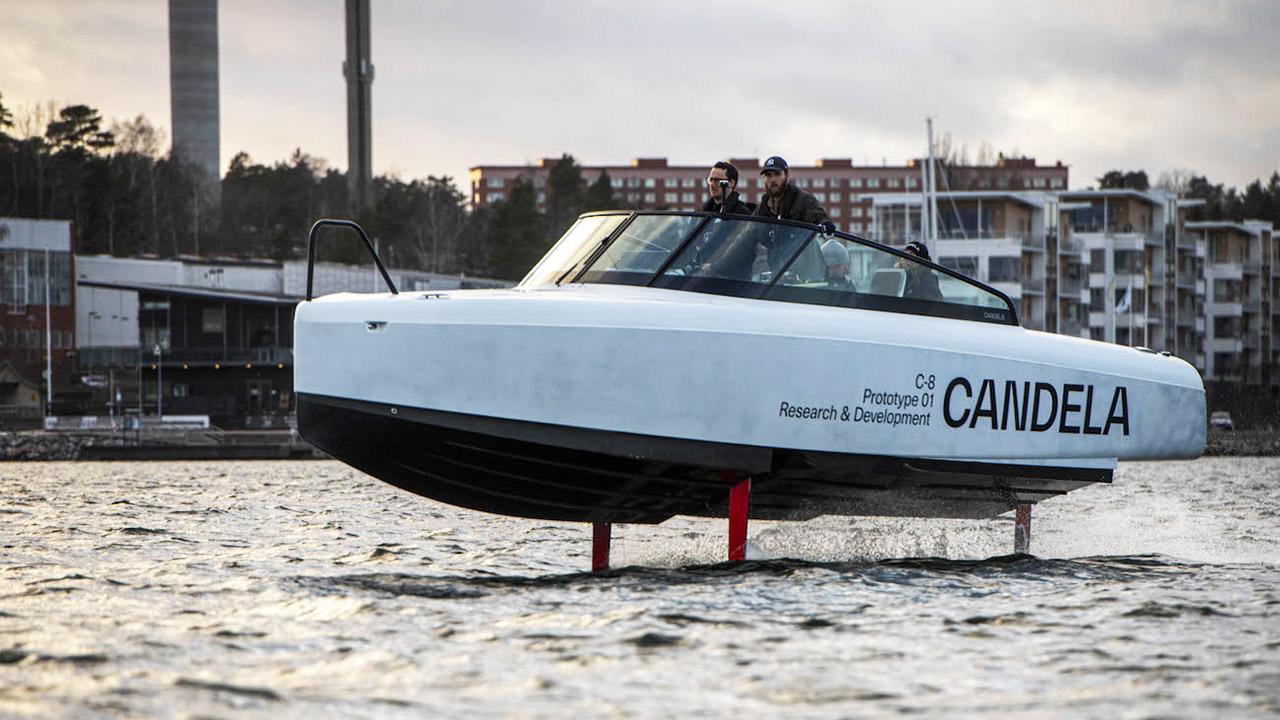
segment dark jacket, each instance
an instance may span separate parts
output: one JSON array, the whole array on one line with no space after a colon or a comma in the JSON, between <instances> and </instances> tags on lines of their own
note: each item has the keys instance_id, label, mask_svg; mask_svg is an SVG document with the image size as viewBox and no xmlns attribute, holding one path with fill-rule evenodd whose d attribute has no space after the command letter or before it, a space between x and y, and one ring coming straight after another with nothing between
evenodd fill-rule
<instances>
[{"instance_id":1,"label":"dark jacket","mask_svg":"<svg viewBox=\"0 0 1280 720\"><path fill-rule=\"evenodd\" d=\"M787 220L799 221L816 225L825 222L830 222L830 218L817 200L814 195L800 189L792 183L788 183L779 202L779 212L775 214L770 209L768 196L762 196L758 205L753 215L761 217L770 217Z\"/></svg>"},{"instance_id":2,"label":"dark jacket","mask_svg":"<svg viewBox=\"0 0 1280 720\"><path fill-rule=\"evenodd\" d=\"M703 212L717 212L723 214L752 215L755 208L752 204L741 200L737 191L731 191L726 202L722 204L718 204L709 197L701 208Z\"/></svg>"},{"instance_id":3,"label":"dark jacket","mask_svg":"<svg viewBox=\"0 0 1280 720\"><path fill-rule=\"evenodd\" d=\"M916 266L917 267L908 271L903 297L924 300L945 301L940 289L936 271L926 267Z\"/></svg>"}]
</instances>

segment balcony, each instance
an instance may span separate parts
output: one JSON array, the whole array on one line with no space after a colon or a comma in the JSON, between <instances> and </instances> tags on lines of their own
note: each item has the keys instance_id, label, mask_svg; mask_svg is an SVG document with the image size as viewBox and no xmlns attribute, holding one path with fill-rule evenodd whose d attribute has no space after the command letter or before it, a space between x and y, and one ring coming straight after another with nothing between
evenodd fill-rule
<instances>
[{"instance_id":1,"label":"balcony","mask_svg":"<svg viewBox=\"0 0 1280 720\"><path fill-rule=\"evenodd\" d=\"M1062 255L1068 255L1079 256L1083 254L1084 247L1081 241L1068 235L1061 239L1059 245L1059 253Z\"/></svg>"},{"instance_id":2,"label":"balcony","mask_svg":"<svg viewBox=\"0 0 1280 720\"><path fill-rule=\"evenodd\" d=\"M291 348L271 346L252 348L190 347L173 349L163 354L162 358L165 364L257 364L270 365L274 364L293 365L293 352Z\"/></svg>"},{"instance_id":3,"label":"balcony","mask_svg":"<svg viewBox=\"0 0 1280 720\"><path fill-rule=\"evenodd\" d=\"M1045 237L1042 235L1034 235L1030 233L1021 234L1021 244L1024 249L1042 251L1045 249Z\"/></svg>"},{"instance_id":4,"label":"balcony","mask_svg":"<svg viewBox=\"0 0 1280 720\"><path fill-rule=\"evenodd\" d=\"M195 347L170 349L161 354L162 363L165 367L184 364L207 365L223 364L230 365L247 365L252 364L293 366L293 353L291 348L267 346L253 348ZM140 350L136 347L92 347L77 349L77 371L88 371L115 368L134 368L138 363ZM142 353L143 363L150 364L155 362L155 355L149 350Z\"/></svg>"}]
</instances>

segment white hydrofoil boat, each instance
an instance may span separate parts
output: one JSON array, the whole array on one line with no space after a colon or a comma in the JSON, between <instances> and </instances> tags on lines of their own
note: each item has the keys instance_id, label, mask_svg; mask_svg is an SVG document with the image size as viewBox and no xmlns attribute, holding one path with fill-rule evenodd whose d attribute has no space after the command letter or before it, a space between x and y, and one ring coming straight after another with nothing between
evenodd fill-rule
<instances>
[{"instance_id":1,"label":"white hydrofoil boat","mask_svg":"<svg viewBox=\"0 0 1280 720\"><path fill-rule=\"evenodd\" d=\"M1086 485L1110 481L1118 460L1193 458L1202 453L1206 432L1203 383L1192 365L1165 353L1022 329L1010 299L984 284L861 238L785 221L687 212L606 212L584 214L515 289L396 293L347 294L310 298L298 306L295 320L298 429L309 442L364 472L415 493L464 507L513 516L595 522L659 523L674 515L731 517L731 555L748 519L804 519L823 514L988 518ZM822 246L834 241L848 252L848 268L828 269Z\"/></svg>"}]
</instances>

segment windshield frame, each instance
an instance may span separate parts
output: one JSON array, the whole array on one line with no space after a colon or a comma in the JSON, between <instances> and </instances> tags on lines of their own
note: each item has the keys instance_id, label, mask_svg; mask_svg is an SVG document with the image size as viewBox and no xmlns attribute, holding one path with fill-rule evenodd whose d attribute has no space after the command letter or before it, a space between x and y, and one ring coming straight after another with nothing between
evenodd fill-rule
<instances>
[{"instance_id":1,"label":"windshield frame","mask_svg":"<svg viewBox=\"0 0 1280 720\"><path fill-rule=\"evenodd\" d=\"M799 300L770 297L782 277L783 273L777 272L765 283L681 276L678 284L670 281L669 268L714 218L787 226L812 232L827 238L835 238L916 263L985 292L1003 301L1009 320L1004 321L989 317L970 317L973 313L949 312L939 306L938 312L911 312L911 306L917 303L981 310L983 306L916 300L897 308L894 303L872 300L855 306L874 311L896 312L918 316L966 319L993 324L1020 325L1016 305L1004 292L944 266L863 237L841 231L825 234L820 226L796 221L760 216L739 215L700 211L654 210L607 210L584 213L579 217L627 216L581 263L556 280L555 285L586 283L581 279L592 267L593 263L640 217L653 216L701 217L700 221L692 225L686 236L644 282L593 282L597 284L625 284L750 298L776 302L844 306L836 302ZM789 267L805 249L808 241L799 243L782 268ZM878 296L862 293L863 297L874 298Z\"/></svg>"}]
</instances>

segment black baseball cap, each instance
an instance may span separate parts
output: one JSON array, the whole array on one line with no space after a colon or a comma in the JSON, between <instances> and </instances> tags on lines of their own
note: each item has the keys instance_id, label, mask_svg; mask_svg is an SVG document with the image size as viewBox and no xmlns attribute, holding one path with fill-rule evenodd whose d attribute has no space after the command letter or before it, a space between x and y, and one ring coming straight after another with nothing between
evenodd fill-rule
<instances>
[{"instance_id":1,"label":"black baseball cap","mask_svg":"<svg viewBox=\"0 0 1280 720\"><path fill-rule=\"evenodd\" d=\"M904 249L913 253L924 260L931 261L931 257L927 248L923 243L916 241L912 241L906 245Z\"/></svg>"},{"instance_id":2,"label":"black baseball cap","mask_svg":"<svg viewBox=\"0 0 1280 720\"><path fill-rule=\"evenodd\" d=\"M781 156L771 156L762 165L760 173L762 174L767 171L772 170L780 171L785 173L789 170L787 162Z\"/></svg>"}]
</instances>

